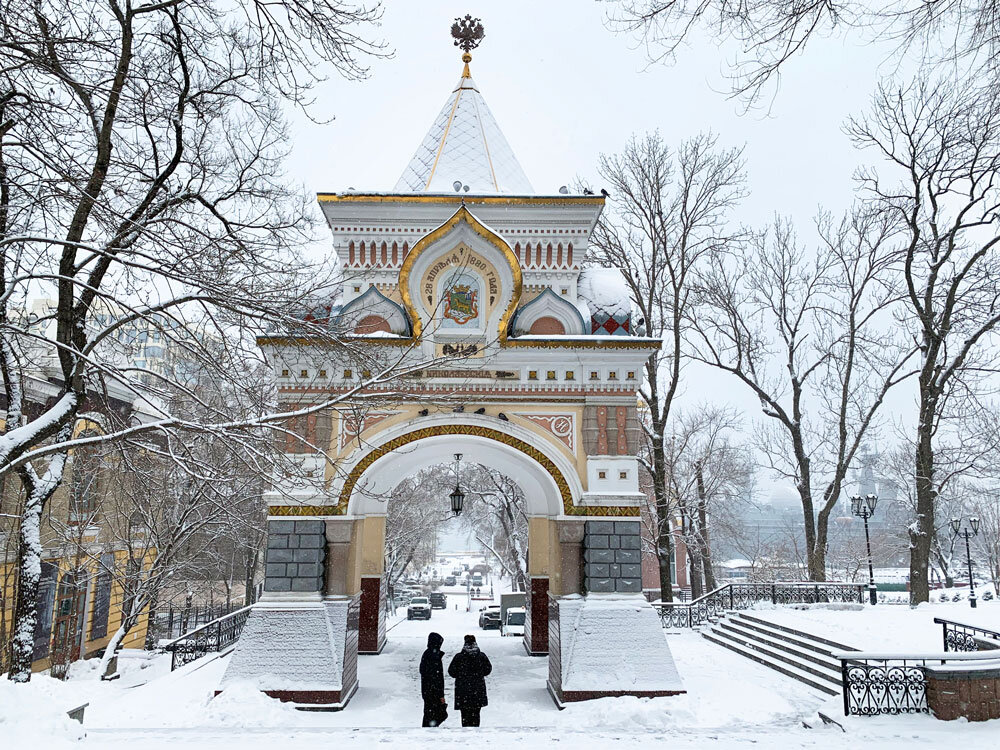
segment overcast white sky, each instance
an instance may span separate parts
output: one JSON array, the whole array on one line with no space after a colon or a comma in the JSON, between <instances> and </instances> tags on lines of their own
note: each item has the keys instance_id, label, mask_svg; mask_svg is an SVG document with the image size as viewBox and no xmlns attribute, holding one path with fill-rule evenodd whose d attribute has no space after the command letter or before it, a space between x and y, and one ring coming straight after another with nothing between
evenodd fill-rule
<instances>
[{"instance_id":1,"label":"overcast white sky","mask_svg":"<svg viewBox=\"0 0 1000 750\"><path fill-rule=\"evenodd\" d=\"M846 117L865 108L880 77L896 73L891 46L868 44L855 37L818 40L790 64L769 110L744 113L740 103L727 98L726 61L732 54L706 39L693 42L673 64L649 65L644 50L632 39L612 33L603 22L608 5L590 0L486 0L388 2L379 34L395 52L391 59L372 61L370 78L359 83L333 79L318 88L318 116L336 119L320 126L297 117L293 122L294 147L288 174L314 192L336 192L352 187L361 190L391 190L460 76L462 64L448 32L453 18L470 13L483 19L487 38L473 54L472 75L537 192L554 192L580 175L599 187L595 170L599 154L619 151L632 134L659 129L669 144L709 129L718 134L722 145L745 145L750 193L737 218L751 225L765 224L776 212L792 216L805 237L819 205L839 213L851 202L855 167L876 156L855 151L841 130ZM698 373L696 386L687 386L684 401L727 398L756 415L757 410L739 384L716 373Z\"/></svg>"},{"instance_id":2,"label":"overcast white sky","mask_svg":"<svg viewBox=\"0 0 1000 750\"><path fill-rule=\"evenodd\" d=\"M761 223L777 210L808 222L819 204L839 208L850 200L851 175L860 158L840 130L846 117L865 106L879 76L892 72L892 64L882 64L888 50L849 39L822 40L790 64L770 111L741 114L739 103L726 98L725 60L729 55L709 40L689 46L674 65L649 65L643 50L631 39L610 32L603 22L608 5L588 0L421 1L389 2L378 32L396 53L391 59L373 61L370 78L359 83L333 79L318 89L318 113L336 120L321 126L296 119L290 175L315 191L391 189L461 74L460 54L448 33L453 18L468 13L483 18L487 38L473 54L472 74L537 192L552 192L578 175L593 179L599 153L620 150L630 135L658 128L670 143L711 128L725 144L746 144L751 193L742 218Z\"/></svg>"}]
</instances>

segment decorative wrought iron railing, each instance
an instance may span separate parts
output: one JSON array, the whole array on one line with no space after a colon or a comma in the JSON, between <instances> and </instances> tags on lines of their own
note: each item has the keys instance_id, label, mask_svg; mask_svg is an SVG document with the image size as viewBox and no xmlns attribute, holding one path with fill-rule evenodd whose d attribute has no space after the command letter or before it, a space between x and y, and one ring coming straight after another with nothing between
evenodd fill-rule
<instances>
[{"instance_id":1,"label":"decorative wrought iron railing","mask_svg":"<svg viewBox=\"0 0 1000 750\"><path fill-rule=\"evenodd\" d=\"M962 652L930 654L875 653L859 652L839 652L832 655L841 661L843 686L844 715L870 716L881 715L893 715L928 712L925 666L950 664L956 662L996 661L1000 658L987 652L968 653Z\"/></svg>"},{"instance_id":2,"label":"decorative wrought iron railing","mask_svg":"<svg viewBox=\"0 0 1000 750\"><path fill-rule=\"evenodd\" d=\"M209 653L221 651L237 641L249 616L252 606L247 606L205 624L164 645L163 649L172 653L171 671L183 666Z\"/></svg>"},{"instance_id":3,"label":"decorative wrought iron railing","mask_svg":"<svg viewBox=\"0 0 1000 750\"><path fill-rule=\"evenodd\" d=\"M979 627L934 617L934 623L942 625L943 644L945 652L972 652L982 650L983 641L995 641L1000 649L1000 632L994 631Z\"/></svg>"},{"instance_id":4,"label":"decorative wrought iron railing","mask_svg":"<svg viewBox=\"0 0 1000 750\"><path fill-rule=\"evenodd\" d=\"M756 583L729 583L689 602L653 602L652 606L657 609L663 628L691 628L717 620L727 611L748 609L758 602L770 602L774 604L811 603L831 602L864 603L865 583L816 582L760 582Z\"/></svg>"}]
</instances>

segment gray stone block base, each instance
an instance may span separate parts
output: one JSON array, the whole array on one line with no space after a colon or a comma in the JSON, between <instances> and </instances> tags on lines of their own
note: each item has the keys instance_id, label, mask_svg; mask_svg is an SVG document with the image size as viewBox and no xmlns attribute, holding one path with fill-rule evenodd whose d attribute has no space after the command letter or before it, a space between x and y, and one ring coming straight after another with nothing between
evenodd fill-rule
<instances>
[{"instance_id":1,"label":"gray stone block base","mask_svg":"<svg viewBox=\"0 0 1000 750\"><path fill-rule=\"evenodd\" d=\"M587 520L585 526L583 545L584 564L584 588L586 592L605 593L638 593L642 591L641 574L641 545L639 521L609 521Z\"/></svg>"}]
</instances>

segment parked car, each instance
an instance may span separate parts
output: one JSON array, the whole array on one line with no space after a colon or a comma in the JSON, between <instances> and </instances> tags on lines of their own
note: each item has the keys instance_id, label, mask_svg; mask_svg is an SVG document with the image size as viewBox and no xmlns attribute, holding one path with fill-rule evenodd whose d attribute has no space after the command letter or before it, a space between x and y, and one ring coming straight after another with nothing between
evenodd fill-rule
<instances>
[{"instance_id":1,"label":"parked car","mask_svg":"<svg viewBox=\"0 0 1000 750\"><path fill-rule=\"evenodd\" d=\"M483 584L483 580L481 575L477 574L472 576L471 585L477 587L481 587Z\"/></svg>"},{"instance_id":2,"label":"parked car","mask_svg":"<svg viewBox=\"0 0 1000 750\"><path fill-rule=\"evenodd\" d=\"M522 607L510 607L506 613L506 619L502 621L500 627L502 636L523 636L525 631L526 610Z\"/></svg>"},{"instance_id":3,"label":"parked car","mask_svg":"<svg viewBox=\"0 0 1000 750\"><path fill-rule=\"evenodd\" d=\"M428 598L432 609L446 609L446 595L441 592L432 592Z\"/></svg>"},{"instance_id":4,"label":"parked car","mask_svg":"<svg viewBox=\"0 0 1000 750\"><path fill-rule=\"evenodd\" d=\"M449 576L445 578L444 585L453 587L453 586L457 585L457 581L455 576Z\"/></svg>"},{"instance_id":5,"label":"parked car","mask_svg":"<svg viewBox=\"0 0 1000 750\"><path fill-rule=\"evenodd\" d=\"M479 621L479 625L481 629L492 629L500 627L500 605L488 605L480 610Z\"/></svg>"},{"instance_id":6,"label":"parked car","mask_svg":"<svg viewBox=\"0 0 1000 750\"><path fill-rule=\"evenodd\" d=\"M411 599L407 608L407 620L422 619L431 619L431 606L427 597L415 597Z\"/></svg>"}]
</instances>

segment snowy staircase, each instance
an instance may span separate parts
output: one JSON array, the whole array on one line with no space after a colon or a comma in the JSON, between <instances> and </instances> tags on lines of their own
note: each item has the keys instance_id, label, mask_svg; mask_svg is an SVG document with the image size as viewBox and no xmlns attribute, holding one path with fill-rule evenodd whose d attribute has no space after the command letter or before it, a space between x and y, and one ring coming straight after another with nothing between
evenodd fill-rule
<instances>
[{"instance_id":1,"label":"snowy staircase","mask_svg":"<svg viewBox=\"0 0 1000 750\"><path fill-rule=\"evenodd\" d=\"M701 632L706 639L792 678L828 695L836 695L842 691L841 662L831 655L837 651L853 651L857 649L741 612L732 612Z\"/></svg>"}]
</instances>

